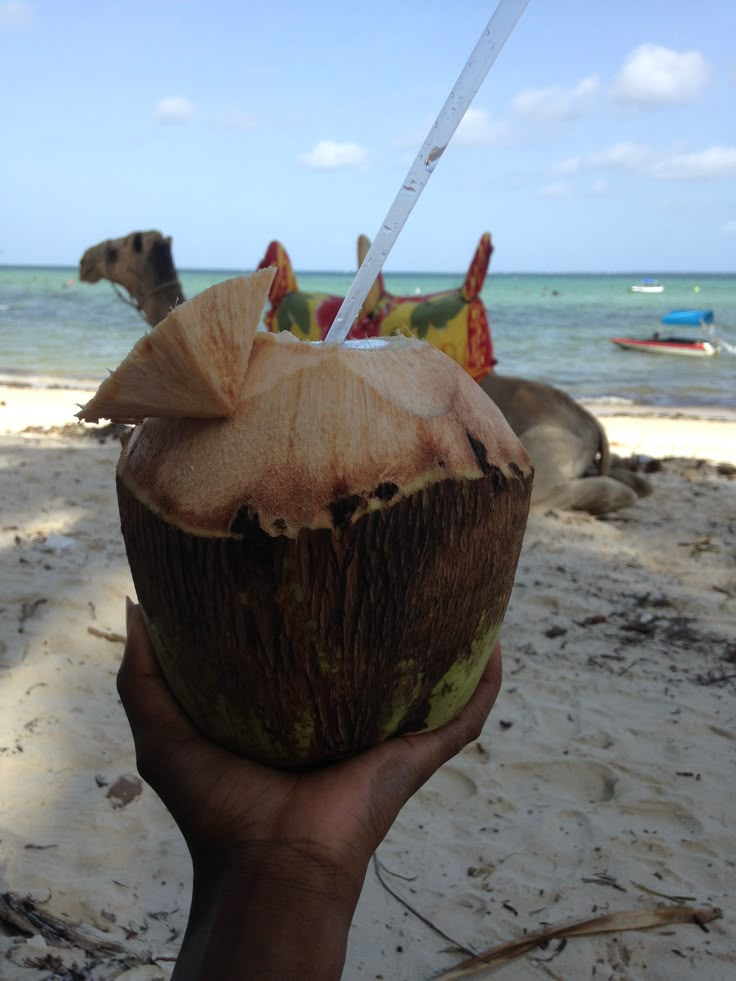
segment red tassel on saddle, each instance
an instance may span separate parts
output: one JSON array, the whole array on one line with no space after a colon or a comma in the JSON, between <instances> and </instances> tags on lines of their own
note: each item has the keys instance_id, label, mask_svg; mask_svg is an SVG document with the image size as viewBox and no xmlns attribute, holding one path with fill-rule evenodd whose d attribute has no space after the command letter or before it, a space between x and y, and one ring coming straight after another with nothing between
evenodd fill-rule
<instances>
[{"instance_id":1,"label":"red tassel on saddle","mask_svg":"<svg viewBox=\"0 0 736 981\"><path fill-rule=\"evenodd\" d=\"M264 323L269 330L274 330L272 324L278 307L286 294L297 291L298 287L296 277L288 254L281 243L274 240L268 246L264 257L258 265L259 270L273 265L277 269L269 291L269 298L271 306L264 316Z\"/></svg>"}]
</instances>

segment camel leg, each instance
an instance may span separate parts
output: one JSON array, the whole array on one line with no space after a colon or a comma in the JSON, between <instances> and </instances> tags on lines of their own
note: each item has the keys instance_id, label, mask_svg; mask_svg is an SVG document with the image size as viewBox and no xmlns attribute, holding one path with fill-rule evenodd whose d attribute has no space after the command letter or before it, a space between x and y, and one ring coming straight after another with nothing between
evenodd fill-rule
<instances>
[{"instance_id":1,"label":"camel leg","mask_svg":"<svg viewBox=\"0 0 736 981\"><path fill-rule=\"evenodd\" d=\"M653 493L653 487L650 481L646 478L632 471L625 467L613 466L609 470L609 476L631 488L636 493L638 497L646 497Z\"/></svg>"},{"instance_id":2,"label":"camel leg","mask_svg":"<svg viewBox=\"0 0 736 981\"><path fill-rule=\"evenodd\" d=\"M586 511L592 515L600 515L633 505L638 500L636 492L623 483L608 476L574 478L560 484L541 499L534 501L534 505L550 508Z\"/></svg>"},{"instance_id":3,"label":"camel leg","mask_svg":"<svg viewBox=\"0 0 736 981\"><path fill-rule=\"evenodd\" d=\"M532 500L546 498L563 484L583 476L594 463L597 445L586 439L570 429L550 423L540 423L517 435L532 459L535 469L534 486Z\"/></svg>"},{"instance_id":4,"label":"camel leg","mask_svg":"<svg viewBox=\"0 0 736 981\"><path fill-rule=\"evenodd\" d=\"M521 434L520 439L533 461L535 468L532 505L584 511L597 515L632 505L637 499L637 493L624 483L609 476L583 476L594 461L597 446L568 429L548 424L540 424Z\"/></svg>"}]
</instances>

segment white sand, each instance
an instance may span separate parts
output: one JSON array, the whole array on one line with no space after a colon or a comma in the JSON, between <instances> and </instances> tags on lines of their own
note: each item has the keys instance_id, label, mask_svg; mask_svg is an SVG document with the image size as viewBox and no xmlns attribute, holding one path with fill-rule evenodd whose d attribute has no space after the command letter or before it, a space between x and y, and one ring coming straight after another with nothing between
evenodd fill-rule
<instances>
[{"instance_id":1,"label":"white sand","mask_svg":"<svg viewBox=\"0 0 736 981\"><path fill-rule=\"evenodd\" d=\"M0 433L18 433L29 428L42 427L47 428L68 425L83 425L74 417L79 407L87 402L94 394L94 390L60 389L37 389L29 387L4 385L0 383Z\"/></svg>"},{"instance_id":2,"label":"white sand","mask_svg":"<svg viewBox=\"0 0 736 981\"><path fill-rule=\"evenodd\" d=\"M736 479L712 464L736 459L736 421L617 416L604 418L615 451L658 457L677 454L653 475L654 495L602 521L579 513L539 512L532 515L504 633L505 687L481 739L442 769L406 807L379 852L387 883L418 912L459 943L477 950L514 939L547 923L668 903L651 892L723 908L724 918L704 932L695 925L570 939L559 953L557 942L519 958L492 976L517 981L540 978L723 979L736 975L736 900L732 886L736 853L736 615ZM136 774L131 736L114 688L124 622L124 595L133 591L118 528L113 475L118 449L114 441L19 431L24 425L65 424L84 394L0 388L0 564L0 892L31 898L40 912L80 925L88 936L122 945L125 955L60 948L0 927L0 977L11 980L51 978L73 963L91 980L168 978L187 914L190 873L186 848L162 805L147 787L124 807L105 795L120 776ZM465 956L386 892L371 868L353 925L345 978L419 981L450 967Z\"/></svg>"},{"instance_id":3,"label":"white sand","mask_svg":"<svg viewBox=\"0 0 736 981\"><path fill-rule=\"evenodd\" d=\"M599 416L606 429L612 452L621 456L644 455L655 457L687 457L719 462L736 463L736 411L728 409L677 409L651 411L641 407L630 407L624 412L587 405L589 409Z\"/></svg>"}]
</instances>

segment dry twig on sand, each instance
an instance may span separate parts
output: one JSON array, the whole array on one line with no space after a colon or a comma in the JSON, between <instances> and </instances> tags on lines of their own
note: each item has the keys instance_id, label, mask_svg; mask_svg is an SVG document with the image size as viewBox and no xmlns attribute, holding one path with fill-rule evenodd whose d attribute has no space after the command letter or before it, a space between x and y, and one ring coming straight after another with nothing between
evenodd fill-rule
<instances>
[{"instance_id":1,"label":"dry twig on sand","mask_svg":"<svg viewBox=\"0 0 736 981\"><path fill-rule=\"evenodd\" d=\"M555 939L609 932L650 929L663 926L682 923L694 923L707 932L706 924L721 917L721 911L714 907L695 907L678 905L650 909L623 911L543 929L526 935L518 939L484 951L440 975L435 981L454 981L500 965L533 949L537 946Z\"/></svg>"}]
</instances>

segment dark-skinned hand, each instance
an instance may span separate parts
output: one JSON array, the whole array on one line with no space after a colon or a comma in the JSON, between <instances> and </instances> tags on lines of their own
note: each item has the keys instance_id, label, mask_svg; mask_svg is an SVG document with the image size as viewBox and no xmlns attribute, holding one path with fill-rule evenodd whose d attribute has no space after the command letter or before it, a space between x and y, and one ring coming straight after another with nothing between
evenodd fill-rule
<instances>
[{"instance_id":1,"label":"dark-skinned hand","mask_svg":"<svg viewBox=\"0 0 736 981\"><path fill-rule=\"evenodd\" d=\"M128 639L118 677L118 690L132 729L140 774L163 800L187 842L194 868L192 908L174 979L289 978L339 978L351 920L371 857L406 802L446 761L479 736L501 686L501 652L498 644L471 700L451 722L432 732L396 737L348 759L312 770L290 771L268 767L229 752L208 740L181 711L158 667L139 607L128 603Z\"/></svg>"}]
</instances>

